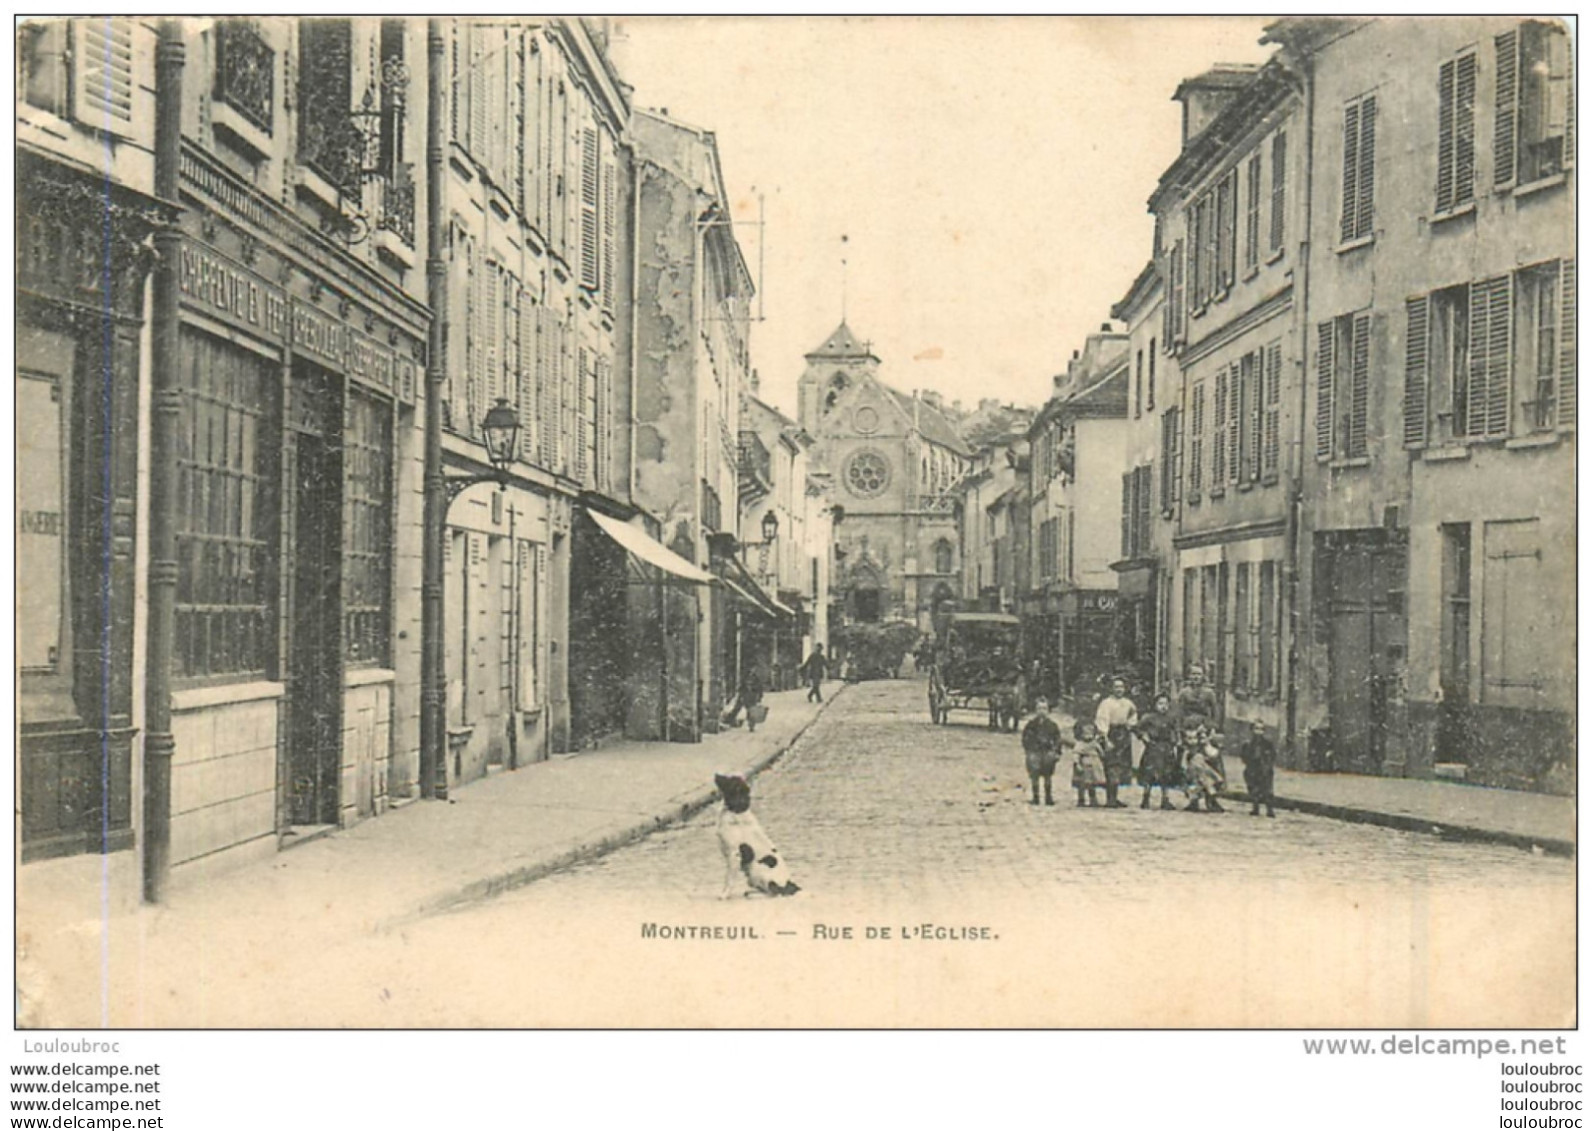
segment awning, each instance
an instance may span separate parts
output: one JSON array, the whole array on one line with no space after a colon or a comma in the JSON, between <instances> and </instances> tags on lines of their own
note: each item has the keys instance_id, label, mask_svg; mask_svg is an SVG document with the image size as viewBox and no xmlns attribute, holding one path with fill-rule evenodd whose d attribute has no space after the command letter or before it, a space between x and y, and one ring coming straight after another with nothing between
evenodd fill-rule
<instances>
[{"instance_id":1,"label":"awning","mask_svg":"<svg viewBox=\"0 0 1592 1131\"><path fill-rule=\"evenodd\" d=\"M758 584L740 563L731 558L728 567L738 575L738 581L726 575L718 578L748 605L759 612L776 620L783 618L795 618L794 612L778 601Z\"/></svg>"},{"instance_id":2,"label":"awning","mask_svg":"<svg viewBox=\"0 0 1592 1131\"><path fill-rule=\"evenodd\" d=\"M600 529L629 553L641 561L692 583L709 584L714 581L714 577L649 537L644 531L591 509L587 509L587 513Z\"/></svg>"}]
</instances>

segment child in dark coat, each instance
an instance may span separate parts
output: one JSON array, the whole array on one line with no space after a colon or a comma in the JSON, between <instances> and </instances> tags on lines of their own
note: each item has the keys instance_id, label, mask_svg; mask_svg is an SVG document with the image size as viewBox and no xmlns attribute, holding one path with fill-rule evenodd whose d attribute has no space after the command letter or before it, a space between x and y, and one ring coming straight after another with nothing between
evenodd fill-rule
<instances>
[{"instance_id":1,"label":"child in dark coat","mask_svg":"<svg viewBox=\"0 0 1592 1131\"><path fill-rule=\"evenodd\" d=\"M1245 787L1251 801L1251 816L1259 816L1260 806L1265 805L1267 818L1274 818L1274 776L1277 753L1275 745L1267 735L1265 726L1257 720L1238 753L1244 764L1244 777Z\"/></svg>"},{"instance_id":2,"label":"child in dark coat","mask_svg":"<svg viewBox=\"0 0 1592 1131\"><path fill-rule=\"evenodd\" d=\"M1060 728L1050 716L1048 703L1043 697L1036 702L1036 715L1025 725L1022 736L1026 767L1032 788L1032 804L1040 805L1040 782L1043 781L1045 806L1053 805L1052 778L1061 752L1062 738Z\"/></svg>"},{"instance_id":3,"label":"child in dark coat","mask_svg":"<svg viewBox=\"0 0 1592 1131\"><path fill-rule=\"evenodd\" d=\"M1150 808L1153 787L1161 787L1161 809L1170 810L1174 808L1168 796L1168 790L1181 785L1181 774L1176 748L1177 734L1175 722L1171 715L1169 696L1163 693L1156 696L1154 709L1140 718L1136 730L1144 745L1138 773L1142 789L1141 808Z\"/></svg>"}]
</instances>

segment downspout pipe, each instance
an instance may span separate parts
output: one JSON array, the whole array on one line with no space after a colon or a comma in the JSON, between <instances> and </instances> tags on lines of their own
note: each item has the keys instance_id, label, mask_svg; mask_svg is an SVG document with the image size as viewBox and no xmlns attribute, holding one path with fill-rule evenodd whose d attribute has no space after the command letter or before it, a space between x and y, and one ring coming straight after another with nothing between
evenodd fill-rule
<instances>
[{"instance_id":1,"label":"downspout pipe","mask_svg":"<svg viewBox=\"0 0 1592 1131\"><path fill-rule=\"evenodd\" d=\"M420 743L420 788L422 797L446 801L448 794L445 721L446 673L443 633L443 557L447 500L442 457L442 401L446 381L447 291L444 215L445 175L443 108L444 70L447 42L443 19L431 18L427 25L427 101L426 152L427 174L426 232L427 301L431 312L428 334L423 454L423 515Z\"/></svg>"},{"instance_id":2,"label":"downspout pipe","mask_svg":"<svg viewBox=\"0 0 1592 1131\"><path fill-rule=\"evenodd\" d=\"M170 873L172 763L175 750L171 695L175 626L174 612L177 577L175 494L177 440L181 414L178 271L182 235L175 214L179 206L179 174L185 52L181 20L167 19L160 24L156 52L156 109L154 163L154 196L173 212L154 231L155 256L152 285L151 388L152 412L149 481L149 560L146 659L143 820L143 899L154 904L162 899Z\"/></svg>"},{"instance_id":3,"label":"downspout pipe","mask_svg":"<svg viewBox=\"0 0 1592 1131\"><path fill-rule=\"evenodd\" d=\"M1302 195L1303 229L1295 269L1295 325L1299 384L1298 409L1294 439L1295 454L1288 491L1285 580L1287 592L1288 638L1284 750L1292 757L1297 757L1301 618L1299 605L1303 528L1303 480L1307 457L1305 448L1306 416L1308 409L1309 369L1307 358L1309 339L1309 286L1313 210L1314 126L1314 59L1303 55L1298 61L1303 80L1301 86L1305 123L1304 147L1305 173Z\"/></svg>"}]
</instances>

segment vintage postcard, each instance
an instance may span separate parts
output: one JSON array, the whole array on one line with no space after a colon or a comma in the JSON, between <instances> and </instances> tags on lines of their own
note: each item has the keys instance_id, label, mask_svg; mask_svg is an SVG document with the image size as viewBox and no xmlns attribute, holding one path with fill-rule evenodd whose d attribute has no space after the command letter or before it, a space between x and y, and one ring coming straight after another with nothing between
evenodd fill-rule
<instances>
[{"instance_id":1,"label":"vintage postcard","mask_svg":"<svg viewBox=\"0 0 1592 1131\"><path fill-rule=\"evenodd\" d=\"M258 17L23 19L16 38L16 1025L22 1029L531 1028L1564 1029L1576 1015L1576 92L1572 27L1555 18Z\"/></svg>"}]
</instances>

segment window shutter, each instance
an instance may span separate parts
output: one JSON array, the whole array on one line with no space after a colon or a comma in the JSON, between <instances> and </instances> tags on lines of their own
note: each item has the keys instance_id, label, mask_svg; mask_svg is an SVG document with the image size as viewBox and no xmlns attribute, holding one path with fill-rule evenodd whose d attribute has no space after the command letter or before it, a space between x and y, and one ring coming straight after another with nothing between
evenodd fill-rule
<instances>
[{"instance_id":1,"label":"window shutter","mask_svg":"<svg viewBox=\"0 0 1592 1131\"><path fill-rule=\"evenodd\" d=\"M560 382L561 412L562 423L559 440L559 472L568 475L575 461L576 423L579 406L575 397L575 384L574 359L571 355L568 327L560 323L557 328L558 362L561 378Z\"/></svg>"},{"instance_id":2,"label":"window shutter","mask_svg":"<svg viewBox=\"0 0 1592 1131\"><path fill-rule=\"evenodd\" d=\"M515 407L521 422L520 443L520 456L529 463L537 460L537 444L540 432L536 403L536 360L537 356L536 309L529 289L521 289L518 294L518 317L517 328L519 340Z\"/></svg>"},{"instance_id":3,"label":"window shutter","mask_svg":"<svg viewBox=\"0 0 1592 1131\"><path fill-rule=\"evenodd\" d=\"M1560 427L1574 427L1576 411L1576 264L1573 258L1562 261L1561 268L1562 301L1559 334L1559 345L1557 403L1557 419Z\"/></svg>"},{"instance_id":4,"label":"window shutter","mask_svg":"<svg viewBox=\"0 0 1592 1131\"><path fill-rule=\"evenodd\" d=\"M1469 368L1467 376L1465 435L1480 437L1486 435L1487 327L1491 291L1487 281L1471 283L1468 289Z\"/></svg>"},{"instance_id":5,"label":"window shutter","mask_svg":"<svg viewBox=\"0 0 1592 1131\"><path fill-rule=\"evenodd\" d=\"M1455 141L1454 135L1455 61L1449 60L1442 64L1439 71L1438 154L1438 172L1436 210L1441 213L1450 210L1454 204L1455 175L1454 171Z\"/></svg>"},{"instance_id":6,"label":"window shutter","mask_svg":"<svg viewBox=\"0 0 1592 1131\"><path fill-rule=\"evenodd\" d=\"M1261 478L1265 425L1264 421L1265 371L1265 352L1257 349L1249 358L1250 369L1245 384L1245 429L1246 433L1244 479L1252 482Z\"/></svg>"},{"instance_id":7,"label":"window shutter","mask_svg":"<svg viewBox=\"0 0 1592 1131\"><path fill-rule=\"evenodd\" d=\"M1405 447L1420 447L1425 444L1427 415L1429 302L1426 295L1409 298L1406 302L1406 359L1403 408L1403 434Z\"/></svg>"},{"instance_id":8,"label":"window shutter","mask_svg":"<svg viewBox=\"0 0 1592 1131\"><path fill-rule=\"evenodd\" d=\"M1357 196L1359 179L1358 167L1360 134L1360 105L1356 103L1345 108L1344 127L1344 144L1340 236L1341 242L1347 243L1356 237Z\"/></svg>"},{"instance_id":9,"label":"window shutter","mask_svg":"<svg viewBox=\"0 0 1592 1131\"><path fill-rule=\"evenodd\" d=\"M1576 94L1574 71L1575 43L1566 43L1566 75L1565 110L1566 114L1562 163L1566 168L1573 167L1575 154Z\"/></svg>"},{"instance_id":10,"label":"window shutter","mask_svg":"<svg viewBox=\"0 0 1592 1131\"><path fill-rule=\"evenodd\" d=\"M597 145L597 131L588 128L581 131L581 207L580 224L581 252L581 286L594 291L600 287L600 258L598 216L598 204L600 192L600 158Z\"/></svg>"},{"instance_id":11,"label":"window shutter","mask_svg":"<svg viewBox=\"0 0 1592 1131\"><path fill-rule=\"evenodd\" d=\"M1504 437L1509 431L1511 389L1510 385L1511 289L1509 276L1500 276L1483 284L1490 293L1485 331L1486 381L1486 433L1488 437ZM1478 326L1473 322L1471 332L1474 351L1477 343Z\"/></svg>"},{"instance_id":12,"label":"window shutter","mask_svg":"<svg viewBox=\"0 0 1592 1131\"><path fill-rule=\"evenodd\" d=\"M1125 559L1131 556L1131 525L1133 510L1133 491L1136 469L1122 475L1121 486L1122 498L1120 520L1120 556Z\"/></svg>"},{"instance_id":13,"label":"window shutter","mask_svg":"<svg viewBox=\"0 0 1592 1131\"><path fill-rule=\"evenodd\" d=\"M1475 134L1474 113L1477 79L1477 56L1473 51L1457 59L1455 80L1454 109L1454 201L1457 206L1473 201L1475 194Z\"/></svg>"},{"instance_id":14,"label":"window shutter","mask_svg":"<svg viewBox=\"0 0 1592 1131\"><path fill-rule=\"evenodd\" d=\"M1316 454L1318 459L1329 459L1333 453L1333 385L1334 363L1334 323L1329 320L1318 324L1316 411Z\"/></svg>"},{"instance_id":15,"label":"window shutter","mask_svg":"<svg viewBox=\"0 0 1592 1131\"><path fill-rule=\"evenodd\" d=\"M1280 130L1274 137L1272 145L1270 241L1270 248L1275 252L1283 247L1285 226L1286 160L1286 133Z\"/></svg>"},{"instance_id":16,"label":"window shutter","mask_svg":"<svg viewBox=\"0 0 1592 1131\"><path fill-rule=\"evenodd\" d=\"M1369 378L1369 361L1371 318L1369 314L1354 315L1352 326L1351 380L1347 448L1348 458L1362 458L1368 454L1367 439Z\"/></svg>"},{"instance_id":17,"label":"window shutter","mask_svg":"<svg viewBox=\"0 0 1592 1131\"><path fill-rule=\"evenodd\" d=\"M1203 475L1202 463L1203 459L1205 385L1202 381L1194 386L1192 404L1188 468L1188 479L1189 495L1190 499L1197 499L1201 490Z\"/></svg>"},{"instance_id":18,"label":"window shutter","mask_svg":"<svg viewBox=\"0 0 1592 1131\"><path fill-rule=\"evenodd\" d=\"M1136 514L1135 543L1135 556L1145 556L1150 552L1149 537L1153 488L1153 464L1145 464L1139 470L1139 487Z\"/></svg>"},{"instance_id":19,"label":"window shutter","mask_svg":"<svg viewBox=\"0 0 1592 1131\"><path fill-rule=\"evenodd\" d=\"M612 159L605 159L602 168L601 226L602 236L602 269L600 286L603 293L605 308L613 309L614 304L615 277L616 180L616 167Z\"/></svg>"},{"instance_id":20,"label":"window shutter","mask_svg":"<svg viewBox=\"0 0 1592 1131\"><path fill-rule=\"evenodd\" d=\"M1360 108L1359 182L1358 209L1356 228L1356 237L1369 236L1373 230L1374 185L1375 171L1375 127L1377 115L1377 99L1373 96L1362 100Z\"/></svg>"},{"instance_id":21,"label":"window shutter","mask_svg":"<svg viewBox=\"0 0 1592 1131\"><path fill-rule=\"evenodd\" d=\"M1228 400L1229 396L1227 367L1222 367L1215 373L1214 406L1212 426L1212 453L1210 485L1213 492L1227 481Z\"/></svg>"},{"instance_id":22,"label":"window shutter","mask_svg":"<svg viewBox=\"0 0 1592 1131\"><path fill-rule=\"evenodd\" d=\"M554 415L556 402L554 384L555 377L551 364L551 327L547 308L538 305L536 312L537 340L536 344L537 452L540 465L549 469L553 466L556 420Z\"/></svg>"},{"instance_id":23,"label":"window shutter","mask_svg":"<svg viewBox=\"0 0 1592 1131\"><path fill-rule=\"evenodd\" d=\"M579 418L575 456L575 478L584 485L588 484L589 462L589 446L587 442L588 431L584 418L587 411L587 398L589 354L585 346L580 346L577 351L577 370L576 407Z\"/></svg>"},{"instance_id":24,"label":"window shutter","mask_svg":"<svg viewBox=\"0 0 1592 1131\"><path fill-rule=\"evenodd\" d=\"M1495 124L1493 162L1493 181L1496 186L1510 185L1516 177L1517 157L1519 74L1519 37L1517 29L1495 36L1496 69Z\"/></svg>"},{"instance_id":25,"label":"window shutter","mask_svg":"<svg viewBox=\"0 0 1592 1131\"><path fill-rule=\"evenodd\" d=\"M1242 378L1242 369L1238 363L1234 363L1229 370L1229 396L1227 425L1228 439L1228 483L1237 484L1242 476L1241 427L1242 423L1244 384Z\"/></svg>"},{"instance_id":26,"label":"window shutter","mask_svg":"<svg viewBox=\"0 0 1592 1131\"><path fill-rule=\"evenodd\" d=\"M496 261L489 261L486 268L485 329L484 345L485 365L483 388L483 408L491 408L500 394L499 390L501 366L500 352L501 346L501 335L498 323L501 303L502 268Z\"/></svg>"},{"instance_id":27,"label":"window shutter","mask_svg":"<svg viewBox=\"0 0 1592 1131\"><path fill-rule=\"evenodd\" d=\"M464 435L475 438L482 411L483 386L485 371L485 337L484 332L485 294L485 274L479 245L470 240L470 270L471 276L469 322L470 341L467 392L464 408L466 419L462 422L455 420L455 426Z\"/></svg>"},{"instance_id":28,"label":"window shutter","mask_svg":"<svg viewBox=\"0 0 1592 1131\"><path fill-rule=\"evenodd\" d=\"M1172 483L1172 471L1175 449L1173 444L1174 410L1167 410L1162 417L1161 442L1161 483L1160 488L1162 511L1168 510L1173 502Z\"/></svg>"},{"instance_id":29,"label":"window shutter","mask_svg":"<svg viewBox=\"0 0 1592 1131\"><path fill-rule=\"evenodd\" d=\"M1265 407L1264 434L1262 444L1261 472L1264 477L1278 474L1280 450L1280 383L1282 367L1281 342L1274 342L1266 347Z\"/></svg>"},{"instance_id":30,"label":"window shutter","mask_svg":"<svg viewBox=\"0 0 1592 1131\"><path fill-rule=\"evenodd\" d=\"M1169 411L1171 417L1172 445L1171 466L1172 481L1171 500L1174 505L1182 498L1182 481L1183 471L1182 458L1184 446L1184 416L1181 408L1174 408Z\"/></svg>"},{"instance_id":31,"label":"window shutter","mask_svg":"<svg viewBox=\"0 0 1592 1131\"><path fill-rule=\"evenodd\" d=\"M93 18L74 21L76 57L73 68L73 105L75 118L85 125L114 136L127 137L132 133L133 59L133 21L126 18Z\"/></svg>"},{"instance_id":32,"label":"window shutter","mask_svg":"<svg viewBox=\"0 0 1592 1131\"><path fill-rule=\"evenodd\" d=\"M488 114L487 79L485 67L485 30L473 23L470 28L471 61L470 82L471 91L469 152L482 164L487 164Z\"/></svg>"}]
</instances>

